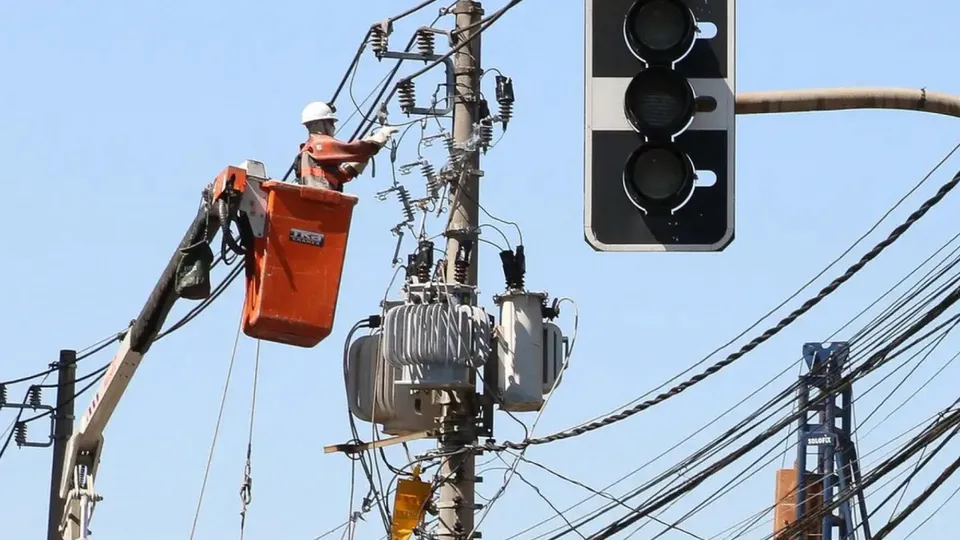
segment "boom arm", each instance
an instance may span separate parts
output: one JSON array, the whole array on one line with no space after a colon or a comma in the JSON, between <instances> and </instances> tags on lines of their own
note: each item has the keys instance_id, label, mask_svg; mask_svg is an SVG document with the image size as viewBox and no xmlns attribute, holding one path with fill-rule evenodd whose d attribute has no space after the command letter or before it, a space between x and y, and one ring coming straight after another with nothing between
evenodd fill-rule
<instances>
[{"instance_id":1,"label":"boom arm","mask_svg":"<svg viewBox=\"0 0 960 540\"><path fill-rule=\"evenodd\" d=\"M94 489L93 481L98 470L104 439L104 431L137 368L155 340L175 303L182 295L177 292L178 271L190 253L190 248L207 245L214 239L225 218L229 220L228 202L233 195L242 195L233 201L236 212L242 204L250 221L257 222L257 189L250 189L240 193L233 189L231 171L244 170L252 177L259 178L265 177L263 164L249 160L238 168L228 167L203 193L202 201L197 213L137 318L133 320L96 393L67 445L62 477L60 483L60 497L66 502L59 532L64 540L87 540L88 526L95 505L101 498Z\"/></svg>"}]
</instances>

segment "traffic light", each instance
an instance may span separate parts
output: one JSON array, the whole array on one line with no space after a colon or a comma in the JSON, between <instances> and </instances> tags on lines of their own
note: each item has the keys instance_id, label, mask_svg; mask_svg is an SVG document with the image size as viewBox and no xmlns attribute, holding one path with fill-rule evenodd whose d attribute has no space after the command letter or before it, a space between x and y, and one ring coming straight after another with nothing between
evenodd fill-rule
<instances>
[{"instance_id":1,"label":"traffic light","mask_svg":"<svg viewBox=\"0 0 960 540\"><path fill-rule=\"evenodd\" d=\"M735 0L586 0L584 233L586 241L597 251L721 251L734 239L735 108Z\"/></svg>"}]
</instances>

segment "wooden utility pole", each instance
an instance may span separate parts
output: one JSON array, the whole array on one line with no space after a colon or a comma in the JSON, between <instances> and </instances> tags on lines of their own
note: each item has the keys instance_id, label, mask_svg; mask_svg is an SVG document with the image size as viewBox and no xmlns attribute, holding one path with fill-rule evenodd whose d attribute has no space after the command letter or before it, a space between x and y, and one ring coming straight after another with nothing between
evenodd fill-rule
<instances>
[{"instance_id":1,"label":"wooden utility pole","mask_svg":"<svg viewBox=\"0 0 960 540\"><path fill-rule=\"evenodd\" d=\"M58 370L58 382L56 394L56 407L53 412L54 418L54 436L49 501L47 540L61 540L60 526L65 502L59 495L62 474L67 443L73 431L74 419L74 402L77 352L72 350L61 350L57 366Z\"/></svg>"},{"instance_id":2,"label":"wooden utility pole","mask_svg":"<svg viewBox=\"0 0 960 540\"><path fill-rule=\"evenodd\" d=\"M459 540L467 538L474 529L475 495L475 457L473 451L463 452L464 447L476 443L476 420L478 408L475 389L469 388L465 390L440 391L440 401L442 405L441 428L439 439L440 447L444 455L440 473L438 538ZM456 17L455 45L467 39L472 40L454 55L456 78L453 130L454 143L460 148L472 137L478 117L481 41L479 23L483 13L480 3L472 0L459 0L452 10ZM466 155L452 195L449 220L446 230L446 282L453 282L457 273L455 267L458 253L464 248L470 253L470 264L462 283L477 286L477 242L479 227L479 151L472 151ZM477 532L472 538L481 536Z\"/></svg>"}]
</instances>

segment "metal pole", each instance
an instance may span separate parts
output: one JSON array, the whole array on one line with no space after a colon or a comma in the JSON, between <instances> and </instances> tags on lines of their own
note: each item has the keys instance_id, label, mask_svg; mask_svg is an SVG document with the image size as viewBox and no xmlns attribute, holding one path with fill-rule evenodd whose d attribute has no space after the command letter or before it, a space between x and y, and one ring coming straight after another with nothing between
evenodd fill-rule
<instances>
[{"instance_id":1,"label":"metal pole","mask_svg":"<svg viewBox=\"0 0 960 540\"><path fill-rule=\"evenodd\" d=\"M892 88L831 88L829 89L812 89L785 91L769 91L740 93L736 95L736 115L765 114L862 109L892 109L918 111L960 118L960 96L920 89Z\"/></svg>"},{"instance_id":2,"label":"metal pole","mask_svg":"<svg viewBox=\"0 0 960 540\"><path fill-rule=\"evenodd\" d=\"M56 408L54 412L54 437L49 502L47 540L61 540L61 535L59 529L65 504L64 500L60 498L59 494L67 443L73 431L74 421L74 402L77 352L73 350L61 350L59 355L58 370L58 384L56 394Z\"/></svg>"},{"instance_id":3,"label":"metal pole","mask_svg":"<svg viewBox=\"0 0 960 540\"><path fill-rule=\"evenodd\" d=\"M473 452L453 454L476 442L477 403L475 389L441 391L442 412L439 442L444 455L440 476L443 480L439 489L439 517L438 538L465 540L474 528L475 496L475 456ZM463 244L473 252L464 284L476 286L477 282L477 252L475 248L479 227L479 152L471 152L463 164L464 168L454 190L450 207L450 218L447 226L446 281L453 282L457 254ZM477 35L454 55L456 78L453 136L456 144L461 145L470 139L477 119L479 88L481 37ZM473 25L469 30L454 33L460 40L467 39L479 30L477 23L484 14L480 3L470 0L459 0L452 11L456 17L457 30ZM471 538L479 538L481 534L475 533Z\"/></svg>"}]
</instances>

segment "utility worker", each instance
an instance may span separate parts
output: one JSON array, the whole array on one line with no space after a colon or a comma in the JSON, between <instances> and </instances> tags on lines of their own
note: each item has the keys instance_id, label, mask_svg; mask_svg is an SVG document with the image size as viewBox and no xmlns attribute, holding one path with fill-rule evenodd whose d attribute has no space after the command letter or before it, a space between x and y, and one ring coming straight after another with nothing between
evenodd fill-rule
<instances>
[{"instance_id":1,"label":"utility worker","mask_svg":"<svg viewBox=\"0 0 960 540\"><path fill-rule=\"evenodd\" d=\"M301 145L297 166L300 182L307 186L342 191L342 185L359 176L365 168L369 159L379 151L389 140L391 135L397 132L398 128L391 126L384 126L376 132L361 140L350 142L340 141L334 138L336 117L334 108L323 102L311 102L302 110L301 120L308 132L308 140Z\"/></svg>"}]
</instances>

